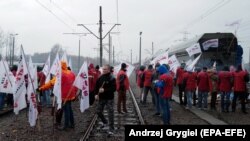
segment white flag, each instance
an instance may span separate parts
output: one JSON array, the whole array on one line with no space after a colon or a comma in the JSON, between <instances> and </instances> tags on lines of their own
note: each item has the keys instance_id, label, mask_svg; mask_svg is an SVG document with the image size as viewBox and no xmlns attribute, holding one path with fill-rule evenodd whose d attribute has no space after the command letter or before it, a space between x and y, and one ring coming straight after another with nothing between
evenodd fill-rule
<instances>
[{"instance_id":1,"label":"white flag","mask_svg":"<svg viewBox=\"0 0 250 141\"><path fill-rule=\"evenodd\" d=\"M29 122L31 127L34 127L36 124L36 122L38 114L36 100L36 96L33 92L31 95L29 110Z\"/></svg>"},{"instance_id":2,"label":"white flag","mask_svg":"<svg viewBox=\"0 0 250 141\"><path fill-rule=\"evenodd\" d=\"M186 49L186 50L188 53L190 57L195 54L200 53L201 53L200 45L201 44L197 43Z\"/></svg>"},{"instance_id":3,"label":"white flag","mask_svg":"<svg viewBox=\"0 0 250 141\"><path fill-rule=\"evenodd\" d=\"M208 40L202 43L203 48L204 50L208 50L210 47L215 48L217 48L219 44L219 40L217 39L212 39Z\"/></svg>"},{"instance_id":4,"label":"white flag","mask_svg":"<svg viewBox=\"0 0 250 141\"><path fill-rule=\"evenodd\" d=\"M29 122L31 127L35 126L36 124L37 117L38 113L37 108L37 103L36 99L35 90L37 87L37 80L35 80L37 77L36 69L34 68L33 63L31 57L29 59L29 67L28 67L30 74L28 81L28 86L27 91L28 99L30 103L29 110Z\"/></svg>"},{"instance_id":5,"label":"white flag","mask_svg":"<svg viewBox=\"0 0 250 141\"><path fill-rule=\"evenodd\" d=\"M13 94L14 96L14 110L15 114L18 114L20 110L27 107L25 97L26 91L25 80L24 76L27 74L27 66L25 62L25 57L22 50L22 45L21 48L21 54L20 59L18 64L18 68L16 74Z\"/></svg>"},{"instance_id":6,"label":"white flag","mask_svg":"<svg viewBox=\"0 0 250 141\"><path fill-rule=\"evenodd\" d=\"M158 63L163 64L167 64L168 60L168 51L166 52L162 54L161 54L151 61L151 64L155 64Z\"/></svg>"},{"instance_id":7,"label":"white flag","mask_svg":"<svg viewBox=\"0 0 250 141\"><path fill-rule=\"evenodd\" d=\"M58 106L57 109L61 109L62 100L61 97L61 80L62 74L61 63L58 61L56 65L57 67L56 66L56 71L55 76L56 78L53 90L53 92L56 97Z\"/></svg>"},{"instance_id":8,"label":"white flag","mask_svg":"<svg viewBox=\"0 0 250 141\"><path fill-rule=\"evenodd\" d=\"M186 67L186 70L191 71L193 71L194 67L197 63L199 60L201 56L201 54L193 60L191 64Z\"/></svg>"},{"instance_id":9,"label":"white flag","mask_svg":"<svg viewBox=\"0 0 250 141\"><path fill-rule=\"evenodd\" d=\"M173 56L169 57L168 62L169 67L170 65L170 70L172 70L175 74L177 69L180 65L180 64L178 60L175 55L171 55Z\"/></svg>"},{"instance_id":10,"label":"white flag","mask_svg":"<svg viewBox=\"0 0 250 141\"><path fill-rule=\"evenodd\" d=\"M28 75L28 86L27 90L28 100L30 100L31 93L35 93L35 91L33 91L33 86L34 88L34 90L38 88L37 77L37 69L35 68L34 67L31 57L29 59L28 67L30 75L29 77ZM32 91L29 91L28 87L29 88L30 87Z\"/></svg>"},{"instance_id":11,"label":"white flag","mask_svg":"<svg viewBox=\"0 0 250 141\"><path fill-rule=\"evenodd\" d=\"M5 60L1 60L0 63L0 69L1 67L0 71L1 69L0 74L0 92L4 93L8 93L12 94L13 92L13 91L12 87L15 82L15 78L13 74L9 69L7 62Z\"/></svg>"},{"instance_id":12,"label":"white flag","mask_svg":"<svg viewBox=\"0 0 250 141\"><path fill-rule=\"evenodd\" d=\"M67 62L66 63L68 66L68 61L66 51L65 51L62 56L61 59L61 61Z\"/></svg>"},{"instance_id":13,"label":"white flag","mask_svg":"<svg viewBox=\"0 0 250 141\"><path fill-rule=\"evenodd\" d=\"M58 53L57 53L53 63L50 70L50 73L54 75L56 74L56 72L58 65L60 62Z\"/></svg>"},{"instance_id":14,"label":"white flag","mask_svg":"<svg viewBox=\"0 0 250 141\"><path fill-rule=\"evenodd\" d=\"M42 72L43 72L46 77L49 73L50 69L50 55L49 55L47 60L44 65L43 68Z\"/></svg>"},{"instance_id":15,"label":"white flag","mask_svg":"<svg viewBox=\"0 0 250 141\"><path fill-rule=\"evenodd\" d=\"M75 86L79 89L83 90L82 91L81 99L80 104L80 109L82 113L83 111L84 113L85 109L89 108L89 90L88 73L88 69L87 62L85 61L80 70L73 84Z\"/></svg>"}]
</instances>

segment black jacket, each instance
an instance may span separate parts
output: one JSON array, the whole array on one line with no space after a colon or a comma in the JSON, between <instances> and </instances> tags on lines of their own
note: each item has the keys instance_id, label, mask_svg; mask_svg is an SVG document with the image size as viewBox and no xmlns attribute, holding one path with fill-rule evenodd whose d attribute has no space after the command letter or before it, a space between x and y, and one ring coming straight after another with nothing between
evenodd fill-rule
<instances>
[{"instance_id":1,"label":"black jacket","mask_svg":"<svg viewBox=\"0 0 250 141\"><path fill-rule=\"evenodd\" d=\"M95 89L94 92L96 96L99 92L99 90L103 84L104 92L99 94L99 99L103 99L107 100L114 99L114 93L116 90L116 81L113 75L109 73L108 74L104 74L99 77L96 83Z\"/></svg>"}]
</instances>

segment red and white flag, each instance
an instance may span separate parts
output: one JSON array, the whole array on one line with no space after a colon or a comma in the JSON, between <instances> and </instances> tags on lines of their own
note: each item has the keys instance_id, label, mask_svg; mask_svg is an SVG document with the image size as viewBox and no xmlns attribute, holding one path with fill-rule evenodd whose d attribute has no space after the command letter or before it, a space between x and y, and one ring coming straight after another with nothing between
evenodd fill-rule
<instances>
[{"instance_id":1,"label":"red and white flag","mask_svg":"<svg viewBox=\"0 0 250 141\"><path fill-rule=\"evenodd\" d=\"M169 57L168 62L169 67L170 65L170 70L174 72L175 74L177 69L180 65L180 64L178 60L175 55L171 55L173 56Z\"/></svg>"},{"instance_id":2,"label":"red and white flag","mask_svg":"<svg viewBox=\"0 0 250 141\"><path fill-rule=\"evenodd\" d=\"M50 70L50 73L54 75L56 74L56 72L58 65L60 62L58 53L57 53L53 63Z\"/></svg>"},{"instance_id":3,"label":"red and white flag","mask_svg":"<svg viewBox=\"0 0 250 141\"><path fill-rule=\"evenodd\" d=\"M50 56L49 54L47 61L45 63L42 71L46 77L46 79L45 83L47 83L50 79L50 72L49 74L50 70Z\"/></svg>"},{"instance_id":4,"label":"red and white flag","mask_svg":"<svg viewBox=\"0 0 250 141\"><path fill-rule=\"evenodd\" d=\"M61 64L58 60L56 64L55 63L56 69L55 78L56 76L56 78L53 90L53 92L56 97L56 101L58 105L57 109L61 109L62 100L61 97L61 83L62 73Z\"/></svg>"},{"instance_id":5,"label":"red and white flag","mask_svg":"<svg viewBox=\"0 0 250 141\"><path fill-rule=\"evenodd\" d=\"M30 56L29 63L29 67L28 67L30 74L28 81L28 85L27 92L29 103L30 103L29 108L29 122L31 127L33 127L36 125L37 115L38 117L37 104L35 90L38 86L37 85L37 81L36 79L37 75L36 70L33 65L33 63L31 58Z\"/></svg>"},{"instance_id":6,"label":"red and white flag","mask_svg":"<svg viewBox=\"0 0 250 141\"><path fill-rule=\"evenodd\" d=\"M200 45L201 44L197 43L193 45L186 49L186 50L188 53L190 57L195 54L200 53L201 53L201 50Z\"/></svg>"},{"instance_id":7,"label":"red and white flag","mask_svg":"<svg viewBox=\"0 0 250 141\"><path fill-rule=\"evenodd\" d=\"M22 47L21 45L21 53L18 65L18 68L16 74L14 86L13 90L14 104L14 110L15 114L18 114L20 110L21 110L27 107L25 97L26 92L25 79L24 75L28 74L27 70L27 66L25 62L25 58Z\"/></svg>"},{"instance_id":8,"label":"red and white flag","mask_svg":"<svg viewBox=\"0 0 250 141\"><path fill-rule=\"evenodd\" d=\"M0 72L0 92L4 93L8 93L12 94L13 93L13 89L12 88L14 87L12 87L15 81L15 78L13 74L9 69L7 62L5 60L1 60L0 63L0 69L1 67Z\"/></svg>"},{"instance_id":9,"label":"red and white flag","mask_svg":"<svg viewBox=\"0 0 250 141\"><path fill-rule=\"evenodd\" d=\"M81 98L80 103L80 108L81 112L83 112L87 109L89 108L89 90L88 73L88 69L87 62L85 61L82 66L73 84L75 86L79 89L82 90Z\"/></svg>"},{"instance_id":10,"label":"red and white flag","mask_svg":"<svg viewBox=\"0 0 250 141\"><path fill-rule=\"evenodd\" d=\"M168 51L165 52L161 54L151 61L151 64L155 64L158 63L163 64L167 64L168 60Z\"/></svg>"}]
</instances>

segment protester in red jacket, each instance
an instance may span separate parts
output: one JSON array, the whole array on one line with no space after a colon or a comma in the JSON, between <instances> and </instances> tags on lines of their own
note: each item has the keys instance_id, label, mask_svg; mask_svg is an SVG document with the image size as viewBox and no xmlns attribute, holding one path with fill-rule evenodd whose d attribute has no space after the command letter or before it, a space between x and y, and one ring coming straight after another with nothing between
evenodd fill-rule
<instances>
[{"instance_id":1,"label":"protester in red jacket","mask_svg":"<svg viewBox=\"0 0 250 141\"><path fill-rule=\"evenodd\" d=\"M127 65L124 63L122 63L121 66L121 68L117 75L116 82L116 87L118 88L116 88L118 92L118 100L117 107L118 113L122 114L121 107L121 102L123 107L123 112L127 113L126 102L126 92L129 88L129 82L128 77L126 73L127 70L126 69Z\"/></svg>"},{"instance_id":2,"label":"protester in red jacket","mask_svg":"<svg viewBox=\"0 0 250 141\"><path fill-rule=\"evenodd\" d=\"M230 95L232 88L232 82L233 80L232 73L229 72L229 67L227 66L225 66L222 71L219 72L218 77L218 82L219 90L221 94L221 112L229 112L230 99Z\"/></svg>"},{"instance_id":3,"label":"protester in red jacket","mask_svg":"<svg viewBox=\"0 0 250 141\"><path fill-rule=\"evenodd\" d=\"M197 76L195 72L194 71L193 73L191 69L188 69L186 73L184 73L183 78L183 85L185 89L185 94L187 98L187 105L186 109L191 108L192 108L192 100L193 96L192 96L195 92L196 88L196 84Z\"/></svg>"},{"instance_id":4,"label":"protester in red jacket","mask_svg":"<svg viewBox=\"0 0 250 141\"><path fill-rule=\"evenodd\" d=\"M176 77L177 81L176 79L177 82L176 82L178 86L179 90L179 100L181 105L185 105L187 104L187 100L184 92L185 91L182 83L183 81L183 75L185 72L184 67L185 69L185 63L182 63L180 67L177 69L176 73ZM183 100L183 96L184 98L184 103Z\"/></svg>"},{"instance_id":5,"label":"protester in red jacket","mask_svg":"<svg viewBox=\"0 0 250 141\"><path fill-rule=\"evenodd\" d=\"M77 88L74 86L73 85L75 78L75 77L74 73L67 69L67 65L66 62L62 61L61 62L62 73L61 80L61 92L62 104L63 104L62 108L64 111L64 120L65 118L64 126L59 128L59 129L64 130L68 128L74 128L74 122L73 111L71 105L71 101L75 99ZM52 88L54 86L56 79L56 77L55 77L47 83L40 87L39 90L44 90Z\"/></svg>"},{"instance_id":6,"label":"protester in red jacket","mask_svg":"<svg viewBox=\"0 0 250 141\"><path fill-rule=\"evenodd\" d=\"M240 65L239 65L236 72L233 73L234 89L234 94L232 106L232 111L235 112L236 106L236 102L238 98L238 96L241 101L241 109L244 114L248 114L247 113L245 105L246 100L247 96L247 88L246 84L249 80L249 76L248 72L247 72L244 70L242 70L242 66Z\"/></svg>"},{"instance_id":7,"label":"protester in red jacket","mask_svg":"<svg viewBox=\"0 0 250 141\"><path fill-rule=\"evenodd\" d=\"M90 64L88 68L88 75L89 79L88 77L89 83L89 104L92 105L93 105L95 98L94 89L96 84L97 78L98 80L98 75L95 69L93 64Z\"/></svg>"},{"instance_id":8,"label":"protester in red jacket","mask_svg":"<svg viewBox=\"0 0 250 141\"><path fill-rule=\"evenodd\" d=\"M207 109L207 101L209 89L209 77L207 73L207 67L203 67L203 71L200 72L197 77L198 91L198 108L200 108L203 109L201 108Z\"/></svg>"}]
</instances>

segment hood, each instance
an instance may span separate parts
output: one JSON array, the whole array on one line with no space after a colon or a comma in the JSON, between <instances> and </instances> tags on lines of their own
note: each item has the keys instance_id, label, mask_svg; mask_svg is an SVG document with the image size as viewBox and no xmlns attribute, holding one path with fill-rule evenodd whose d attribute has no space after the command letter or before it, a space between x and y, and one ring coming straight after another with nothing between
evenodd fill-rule
<instances>
[{"instance_id":1,"label":"hood","mask_svg":"<svg viewBox=\"0 0 250 141\"><path fill-rule=\"evenodd\" d=\"M168 73L170 71L163 65L161 65L158 69L157 71L161 74Z\"/></svg>"},{"instance_id":2,"label":"hood","mask_svg":"<svg viewBox=\"0 0 250 141\"><path fill-rule=\"evenodd\" d=\"M89 69L94 69L94 65L92 63L90 64L89 65Z\"/></svg>"},{"instance_id":3,"label":"hood","mask_svg":"<svg viewBox=\"0 0 250 141\"><path fill-rule=\"evenodd\" d=\"M67 67L67 63L65 61L61 61L61 66L62 70L68 70Z\"/></svg>"}]
</instances>

